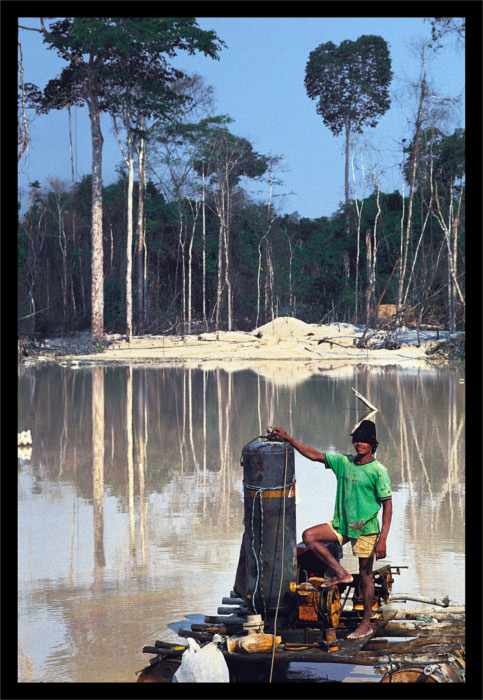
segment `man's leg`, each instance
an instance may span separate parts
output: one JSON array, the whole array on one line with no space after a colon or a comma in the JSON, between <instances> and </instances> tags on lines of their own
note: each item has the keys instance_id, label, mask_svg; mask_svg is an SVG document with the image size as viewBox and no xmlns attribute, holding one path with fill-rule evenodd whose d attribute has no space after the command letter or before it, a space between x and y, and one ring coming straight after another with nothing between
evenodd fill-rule
<instances>
[{"instance_id":1,"label":"man's leg","mask_svg":"<svg viewBox=\"0 0 483 700\"><path fill-rule=\"evenodd\" d=\"M339 542L337 536L331 527L326 523L305 530L302 535L304 543L316 556L329 566L335 572L335 577L331 579L327 586L323 584L323 587L340 583L350 583L354 578L344 569L323 543L323 541L328 541Z\"/></svg>"},{"instance_id":2,"label":"man's leg","mask_svg":"<svg viewBox=\"0 0 483 700\"><path fill-rule=\"evenodd\" d=\"M348 639L356 639L366 636L372 632L372 628L370 624L374 592L374 582L372 574L374 555L367 558L359 558L359 569L361 576L363 591L363 599L364 609L363 618L361 622L354 632L347 636Z\"/></svg>"}]
</instances>

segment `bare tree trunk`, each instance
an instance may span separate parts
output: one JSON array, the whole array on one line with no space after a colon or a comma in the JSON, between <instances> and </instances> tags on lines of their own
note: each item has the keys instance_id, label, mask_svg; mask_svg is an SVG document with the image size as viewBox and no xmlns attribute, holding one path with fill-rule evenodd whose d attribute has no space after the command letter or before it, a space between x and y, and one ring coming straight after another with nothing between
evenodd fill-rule
<instances>
[{"instance_id":1,"label":"bare tree trunk","mask_svg":"<svg viewBox=\"0 0 483 700\"><path fill-rule=\"evenodd\" d=\"M185 249L184 228L184 224L183 215L180 209L180 221L179 244L181 252L182 264L182 334L184 337L186 330L186 272Z\"/></svg>"},{"instance_id":2,"label":"bare tree trunk","mask_svg":"<svg viewBox=\"0 0 483 700\"><path fill-rule=\"evenodd\" d=\"M345 193L346 215L346 233L348 237L349 231L348 204L349 204L350 196L349 180L350 162L350 120L347 120L345 127L346 134L345 155Z\"/></svg>"},{"instance_id":3,"label":"bare tree trunk","mask_svg":"<svg viewBox=\"0 0 483 700\"><path fill-rule=\"evenodd\" d=\"M349 175L350 153L350 140L351 122L349 118L346 122L346 136L345 159L345 227L346 241L349 242L350 230L350 225L349 202L350 198ZM348 287L350 275L350 263L348 250L344 249L343 253L344 275L346 279L344 284L346 288Z\"/></svg>"},{"instance_id":4,"label":"bare tree trunk","mask_svg":"<svg viewBox=\"0 0 483 700\"><path fill-rule=\"evenodd\" d=\"M194 218L192 224L192 228L190 241L188 253L188 333L191 333L192 315L192 252L194 239L194 235L196 227L196 218Z\"/></svg>"},{"instance_id":5,"label":"bare tree trunk","mask_svg":"<svg viewBox=\"0 0 483 700\"><path fill-rule=\"evenodd\" d=\"M371 277L370 283L371 293L371 308L374 303L376 284L376 269L378 245L377 240L377 225L379 217L381 213L380 200L380 185L373 170L373 178L376 185L376 199L377 211L374 222L373 231L373 249L372 254Z\"/></svg>"},{"instance_id":6,"label":"bare tree trunk","mask_svg":"<svg viewBox=\"0 0 483 700\"><path fill-rule=\"evenodd\" d=\"M226 224L223 228L223 242L225 263L224 268L224 286L226 287L227 303L227 330L232 330L232 300L231 283L229 277L229 230Z\"/></svg>"},{"instance_id":7,"label":"bare tree trunk","mask_svg":"<svg viewBox=\"0 0 483 700\"><path fill-rule=\"evenodd\" d=\"M358 308L359 286L359 271L360 249L360 235L362 212L364 203L364 199L367 186L363 162L361 163L364 183L364 188L361 200L361 205L359 208L357 197L356 180L355 176L353 158L352 159L352 169L354 188L354 201L357 217L356 246L356 265L355 288L354 313L354 322L356 326L358 323ZM361 152L361 161L362 161L362 150Z\"/></svg>"},{"instance_id":8,"label":"bare tree trunk","mask_svg":"<svg viewBox=\"0 0 483 700\"><path fill-rule=\"evenodd\" d=\"M202 236L203 240L202 249L202 310L203 322L205 325L206 331L208 331L208 326L206 314L206 223L205 210L206 206L205 197L205 178L204 169L203 167L202 178Z\"/></svg>"},{"instance_id":9,"label":"bare tree trunk","mask_svg":"<svg viewBox=\"0 0 483 700\"><path fill-rule=\"evenodd\" d=\"M368 326L372 317L373 296L374 292L372 284L373 279L372 270L372 244L371 231L368 227L366 230L366 274L367 278L366 299L366 326Z\"/></svg>"},{"instance_id":10,"label":"bare tree trunk","mask_svg":"<svg viewBox=\"0 0 483 700\"><path fill-rule=\"evenodd\" d=\"M453 227L453 248L452 261L453 279L456 280L457 278L457 253L458 231L460 211L463 191L463 187L461 187L457 210L454 218ZM454 333L457 329L456 306L456 284L453 284L453 297L454 319Z\"/></svg>"},{"instance_id":11,"label":"bare tree trunk","mask_svg":"<svg viewBox=\"0 0 483 700\"><path fill-rule=\"evenodd\" d=\"M273 269L272 250L270 241L267 239L266 252L267 265L266 278L266 296L265 305L266 311L265 313L266 321L273 321L274 317L274 276Z\"/></svg>"},{"instance_id":12,"label":"bare tree trunk","mask_svg":"<svg viewBox=\"0 0 483 700\"><path fill-rule=\"evenodd\" d=\"M132 290L132 269L133 237L133 190L134 168L134 161L132 149L132 143L129 143L128 150L128 198L127 227L127 235L126 252L127 258L126 263L126 341L130 343L132 335L132 303L133 299Z\"/></svg>"},{"instance_id":13,"label":"bare tree trunk","mask_svg":"<svg viewBox=\"0 0 483 700\"><path fill-rule=\"evenodd\" d=\"M268 266L268 245L266 242L265 247L266 262L265 269L265 278L264 301L264 322L267 323L269 319L268 318L268 309L269 289Z\"/></svg>"},{"instance_id":14,"label":"bare tree trunk","mask_svg":"<svg viewBox=\"0 0 483 700\"><path fill-rule=\"evenodd\" d=\"M73 190L75 187L75 172L74 167L73 148L72 137L71 118L70 103L67 103L68 116L69 130L69 138L70 154L71 166L72 184Z\"/></svg>"},{"instance_id":15,"label":"bare tree trunk","mask_svg":"<svg viewBox=\"0 0 483 700\"><path fill-rule=\"evenodd\" d=\"M18 152L17 161L19 162L30 141L27 118L26 114L25 95L24 77L23 56L20 42L18 42L18 46L20 58L18 62L18 70L20 74L20 84L21 82L20 95L21 108L22 113L21 120L18 119L17 131L18 133L18 144L21 148Z\"/></svg>"},{"instance_id":16,"label":"bare tree trunk","mask_svg":"<svg viewBox=\"0 0 483 700\"><path fill-rule=\"evenodd\" d=\"M67 104L69 125L69 136L70 154L71 164L72 186L72 197L74 196L75 188L75 171L73 150L71 116L70 103ZM74 273L73 266L71 262L71 270L70 281L72 304L73 308L74 320L77 320L77 308L75 296ZM75 252L76 246L76 212L74 206L72 209L72 225L73 247ZM82 265L80 265L81 273L81 282L82 280Z\"/></svg>"},{"instance_id":17,"label":"bare tree trunk","mask_svg":"<svg viewBox=\"0 0 483 700\"><path fill-rule=\"evenodd\" d=\"M456 294L465 310L465 301L457 281L456 274L457 233L463 189L461 188L458 204L457 213L453 217L453 183L451 184L450 193L451 200L450 211L448 217L448 222L446 222L442 212L438 195L437 181L435 184L435 195L436 211L432 211L440 226L443 232L447 249L448 265L448 322L453 325L456 307ZM452 306L454 307L453 318L451 318L451 310Z\"/></svg>"},{"instance_id":18,"label":"bare tree trunk","mask_svg":"<svg viewBox=\"0 0 483 700\"><path fill-rule=\"evenodd\" d=\"M216 304L215 329L217 331L219 331L220 319L220 308L222 288L221 280L222 280L223 247L223 224L221 218L220 221L219 233L218 242L218 268L217 281Z\"/></svg>"},{"instance_id":19,"label":"bare tree trunk","mask_svg":"<svg viewBox=\"0 0 483 700\"><path fill-rule=\"evenodd\" d=\"M290 315L292 316L294 315L293 306L293 301L292 278L292 268L294 253L293 247L287 232L287 239L288 237L290 255L289 258L289 303Z\"/></svg>"},{"instance_id":20,"label":"bare tree trunk","mask_svg":"<svg viewBox=\"0 0 483 700\"><path fill-rule=\"evenodd\" d=\"M397 318L399 322L402 311L404 284L406 273L412 218L412 210L415 187L417 157L419 152L421 127L422 121L424 101L427 93L426 76L426 71L424 67L424 74L421 82L419 103L415 126L415 131L414 135L410 166L411 170L410 181L410 189L408 205L408 211L404 236L401 242L402 248L402 256L399 271L397 307Z\"/></svg>"},{"instance_id":21,"label":"bare tree trunk","mask_svg":"<svg viewBox=\"0 0 483 700\"><path fill-rule=\"evenodd\" d=\"M145 271L144 266L145 240L144 217L144 202L145 180L145 140L141 137L139 147L137 148L138 158L138 205L137 228L137 323L139 328L142 325L144 313L144 287ZM143 128L143 123L141 120L141 128Z\"/></svg>"},{"instance_id":22,"label":"bare tree trunk","mask_svg":"<svg viewBox=\"0 0 483 700\"><path fill-rule=\"evenodd\" d=\"M92 335L94 339L101 339L104 332L104 300L103 251L102 208L102 153L103 139L100 124L100 112L97 97L92 96L88 103L91 123L92 145L92 258L91 301Z\"/></svg>"},{"instance_id":23,"label":"bare tree trunk","mask_svg":"<svg viewBox=\"0 0 483 700\"><path fill-rule=\"evenodd\" d=\"M60 244L62 255L62 264L63 280L62 284L63 300L63 321L66 322L67 318L67 291L68 287L67 274L67 243L64 224L63 215L59 207L59 242L62 241Z\"/></svg>"},{"instance_id":24,"label":"bare tree trunk","mask_svg":"<svg viewBox=\"0 0 483 700\"><path fill-rule=\"evenodd\" d=\"M229 274L230 274L229 261L229 247L230 225L230 211L231 203L229 187L227 185L226 196L225 223L224 232L225 263L225 281L227 297L227 303L228 331L232 331L232 297L231 284Z\"/></svg>"},{"instance_id":25,"label":"bare tree trunk","mask_svg":"<svg viewBox=\"0 0 483 700\"><path fill-rule=\"evenodd\" d=\"M257 309L256 322L255 327L258 327L259 323L260 305L260 299L261 295L260 286L261 271L262 251L261 253L262 244L268 232L260 239L258 247L258 259L257 282Z\"/></svg>"},{"instance_id":26,"label":"bare tree trunk","mask_svg":"<svg viewBox=\"0 0 483 700\"><path fill-rule=\"evenodd\" d=\"M130 343L132 335L132 312L133 302L132 285L133 281L132 268L133 244L133 196L134 174L134 138L131 128L131 119L128 111L123 116L123 121L127 136L127 154L124 150L119 133L115 115L113 119L114 126L123 157L128 168L127 220L126 264L126 282L125 286L126 294L126 341Z\"/></svg>"}]
</instances>

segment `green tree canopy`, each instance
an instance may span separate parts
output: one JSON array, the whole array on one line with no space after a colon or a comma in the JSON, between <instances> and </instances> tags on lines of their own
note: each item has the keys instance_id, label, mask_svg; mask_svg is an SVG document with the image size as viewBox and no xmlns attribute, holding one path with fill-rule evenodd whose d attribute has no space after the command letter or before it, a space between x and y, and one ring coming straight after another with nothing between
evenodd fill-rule
<instances>
[{"instance_id":1,"label":"green tree canopy","mask_svg":"<svg viewBox=\"0 0 483 700\"><path fill-rule=\"evenodd\" d=\"M324 124L337 136L345 130L345 204L349 203L349 169L350 135L354 132L360 132L365 124L375 128L379 118L390 108L389 87L392 76L390 55L386 41L382 37L371 35L363 35L355 41L345 40L337 47L332 41L322 44L310 53L306 69L304 82L309 98L317 101L316 112L323 117ZM347 217L346 222L346 235L349 235L349 221Z\"/></svg>"},{"instance_id":2,"label":"green tree canopy","mask_svg":"<svg viewBox=\"0 0 483 700\"><path fill-rule=\"evenodd\" d=\"M364 35L355 41L345 40L338 46L331 42L323 43L310 53L306 69L304 84L309 98L317 100L317 112L323 119L325 125L336 135L340 134L343 128L359 131L363 125L376 126L378 119L390 108L389 87L392 76L390 55L386 41L382 37L371 35Z\"/></svg>"}]
</instances>

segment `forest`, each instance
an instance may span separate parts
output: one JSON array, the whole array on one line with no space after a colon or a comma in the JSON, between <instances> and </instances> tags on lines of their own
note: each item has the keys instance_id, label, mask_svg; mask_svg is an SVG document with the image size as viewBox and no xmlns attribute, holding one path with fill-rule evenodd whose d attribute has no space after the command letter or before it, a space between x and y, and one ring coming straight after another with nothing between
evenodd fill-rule
<instances>
[{"instance_id":1,"label":"forest","mask_svg":"<svg viewBox=\"0 0 483 700\"><path fill-rule=\"evenodd\" d=\"M29 119L53 109L70 110L73 105L87 105L92 124L93 172L69 183L51 177L46 185L29 182L27 212L18 215L18 333L34 336L50 336L90 330L95 339L106 333L138 334L193 333L209 330L250 330L279 316L294 316L310 323L350 322L362 326L373 324L378 303L394 304L401 324L464 331L465 315L465 129L446 130L443 111L452 105L432 102L422 50L421 73L414 87L411 128L401 149L402 191L381 192L377 168L364 162L363 125L373 126L389 107L390 57L382 37L363 37L336 47L328 41L309 56L305 81L308 97L317 101L317 112L334 134L346 134L345 200L331 216L311 219L281 212L276 205L275 188L280 186L282 157L256 152L249 140L234 133L231 117L213 112L212 90L199 75L185 75L171 68L169 60L178 50L198 51L217 60L222 41L213 33L200 30L194 18L67 18L46 27L41 17L39 28L45 43L67 62L63 72L41 90L24 76L19 37L18 159L20 163L29 140ZM121 148L117 182L105 186L99 174L102 154L99 113L109 112ZM248 192L250 182L259 182L262 194L256 198ZM345 95L337 88L342 70L347 70ZM445 26L434 20L433 33Z\"/></svg>"}]
</instances>

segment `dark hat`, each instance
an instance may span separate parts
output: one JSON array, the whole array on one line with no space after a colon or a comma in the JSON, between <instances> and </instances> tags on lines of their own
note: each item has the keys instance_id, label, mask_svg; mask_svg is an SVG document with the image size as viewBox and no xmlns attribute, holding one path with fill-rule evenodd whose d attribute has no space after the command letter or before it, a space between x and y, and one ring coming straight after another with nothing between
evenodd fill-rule
<instances>
[{"instance_id":1,"label":"dark hat","mask_svg":"<svg viewBox=\"0 0 483 700\"><path fill-rule=\"evenodd\" d=\"M351 434L353 441L358 440L372 444L376 443L377 446L376 431L375 424L371 421L367 420L363 420L356 430Z\"/></svg>"}]
</instances>

